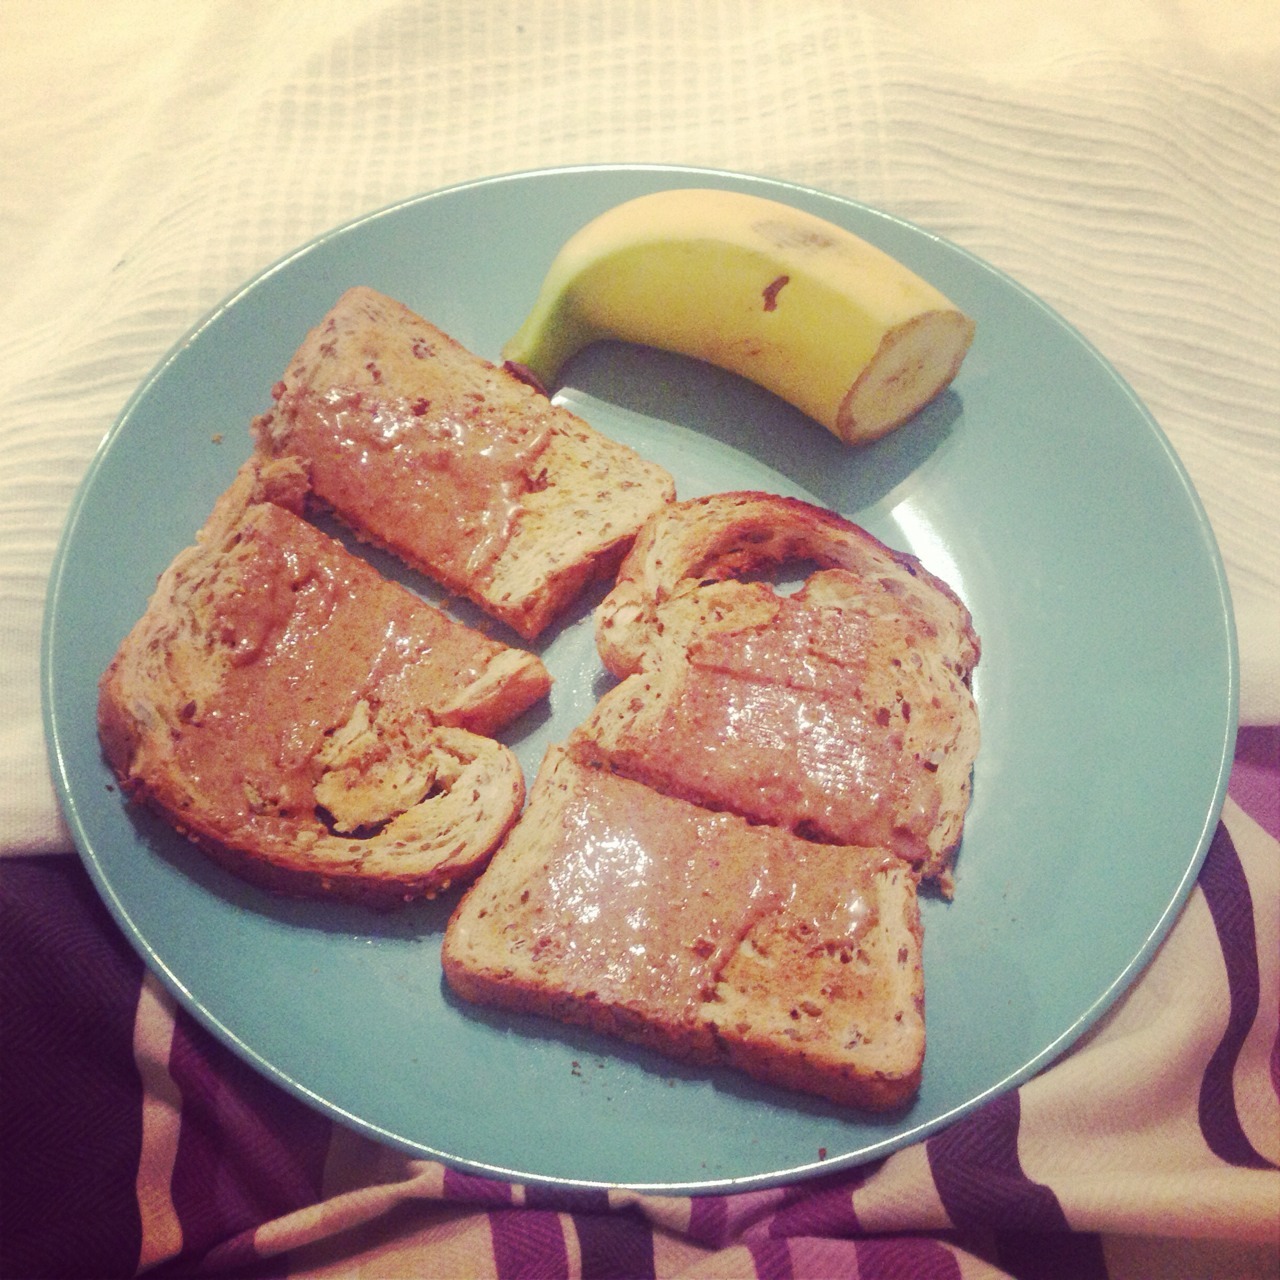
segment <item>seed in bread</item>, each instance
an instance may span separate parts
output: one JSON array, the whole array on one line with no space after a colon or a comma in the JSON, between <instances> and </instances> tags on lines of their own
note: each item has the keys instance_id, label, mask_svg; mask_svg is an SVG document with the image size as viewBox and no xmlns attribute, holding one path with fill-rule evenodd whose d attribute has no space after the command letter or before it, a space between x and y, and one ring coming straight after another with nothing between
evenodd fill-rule
<instances>
[{"instance_id":1,"label":"seed in bread","mask_svg":"<svg viewBox=\"0 0 1280 1280\"><path fill-rule=\"evenodd\" d=\"M491 736L546 695L551 679L538 657L503 645L447 617L377 571L296 514L306 480L294 462L253 460L240 471L191 546L174 560L100 681L99 728L105 754L128 796L151 806L225 866L275 890L385 902L433 894L473 876L516 818L524 798L524 778L512 751Z\"/></svg>"},{"instance_id":2,"label":"seed in bread","mask_svg":"<svg viewBox=\"0 0 1280 1280\"><path fill-rule=\"evenodd\" d=\"M400 303L365 286L349 289L301 345L274 391L275 406L254 423L259 447L272 456L296 456L308 470L312 493L360 536L391 550L411 565L531 640L564 612L590 581L611 575L645 518L674 498L674 484L665 471L603 435L508 371L482 359Z\"/></svg>"},{"instance_id":3,"label":"seed in bread","mask_svg":"<svg viewBox=\"0 0 1280 1280\"><path fill-rule=\"evenodd\" d=\"M715 813L575 760L558 745L548 750L521 819L449 920L442 952L444 974L453 991L468 1001L548 1017L634 1042L675 1059L735 1067L762 1081L861 1108L890 1109L906 1103L919 1087L925 1046L920 925L914 878L909 867L889 851L817 844L725 813Z\"/></svg>"},{"instance_id":4,"label":"seed in bread","mask_svg":"<svg viewBox=\"0 0 1280 1280\"><path fill-rule=\"evenodd\" d=\"M569 739L575 755L699 804L780 826L821 842L889 846L950 894L953 862L969 801L971 771L979 741L977 710L968 684L980 651L968 612L953 591L908 555L891 550L851 522L809 503L748 491L674 503L646 525L620 570L616 587L596 610L597 642L603 661L621 680ZM799 591L785 596L765 582L736 578L791 560L818 564Z\"/></svg>"}]
</instances>

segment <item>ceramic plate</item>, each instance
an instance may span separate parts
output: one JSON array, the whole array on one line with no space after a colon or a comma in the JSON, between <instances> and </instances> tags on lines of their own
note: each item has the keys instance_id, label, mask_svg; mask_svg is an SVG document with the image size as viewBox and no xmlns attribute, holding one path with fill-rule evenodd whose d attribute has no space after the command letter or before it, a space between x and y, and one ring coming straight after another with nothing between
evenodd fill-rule
<instances>
[{"instance_id":1,"label":"ceramic plate","mask_svg":"<svg viewBox=\"0 0 1280 1280\"><path fill-rule=\"evenodd\" d=\"M498 177L414 199L335 230L265 271L183 338L133 397L103 444L74 503L51 582L43 657L47 727L57 786L86 865L120 925L155 972L202 1023L279 1084L366 1134L468 1170L531 1181L698 1192L760 1185L860 1163L926 1135L1044 1067L1090 1027L1143 968L1193 885L1223 798L1235 733L1235 642L1222 564L1201 506L1167 439L1116 371L1054 312L1008 278L947 241L845 199L746 176L668 167L596 167ZM881 443L853 452L760 390L691 362L621 345L590 349L572 365L558 399L674 473L682 497L746 486L802 496L841 511L951 582L970 607L984 647L975 687L984 732L953 902L924 901L928 1051L922 1091L908 1112L879 1120L754 1084L728 1072L694 1070L552 1023L480 1012L456 1003L443 988L438 953L449 904L422 904L387 917L349 906L276 900L224 874L161 824L125 808L100 757L95 732L96 681L169 560L188 542L250 448L248 428L299 342L345 287L363 282L395 296L489 359L520 323L560 243L596 213L647 190L717 185L781 199L853 229L929 278L978 321L976 343L951 391ZM550 704L505 735L531 775L543 751L583 717L603 686L589 628L590 600L538 648L557 680Z\"/></svg>"}]
</instances>

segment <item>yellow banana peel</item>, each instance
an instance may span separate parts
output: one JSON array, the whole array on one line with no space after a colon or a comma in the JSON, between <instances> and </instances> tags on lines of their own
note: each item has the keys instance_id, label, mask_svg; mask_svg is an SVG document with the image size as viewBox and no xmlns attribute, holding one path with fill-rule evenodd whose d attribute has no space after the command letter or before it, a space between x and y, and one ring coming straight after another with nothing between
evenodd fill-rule
<instances>
[{"instance_id":1,"label":"yellow banana peel","mask_svg":"<svg viewBox=\"0 0 1280 1280\"><path fill-rule=\"evenodd\" d=\"M870 442L902 424L950 384L974 338L974 322L935 288L885 252L837 225L779 202L729 190L692 188L657 192L620 204L594 219L567 241L552 263L533 308L501 354L551 388L566 360L595 340L610 339L639 343L701 359L761 384L850 444Z\"/></svg>"}]
</instances>

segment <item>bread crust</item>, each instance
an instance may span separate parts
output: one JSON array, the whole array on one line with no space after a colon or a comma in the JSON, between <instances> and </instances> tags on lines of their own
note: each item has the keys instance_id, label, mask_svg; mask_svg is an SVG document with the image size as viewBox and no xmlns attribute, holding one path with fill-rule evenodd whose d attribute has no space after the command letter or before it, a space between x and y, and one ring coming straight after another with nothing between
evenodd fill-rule
<instances>
[{"instance_id":1,"label":"bread crust","mask_svg":"<svg viewBox=\"0 0 1280 1280\"><path fill-rule=\"evenodd\" d=\"M663 469L601 434L508 370L482 359L402 304L365 286L349 289L304 340L273 392L275 405L254 422L258 448L273 457L297 457L308 473L312 494L365 540L381 546L531 640L562 615L590 582L611 577L647 516L675 498L674 482Z\"/></svg>"},{"instance_id":2,"label":"bread crust","mask_svg":"<svg viewBox=\"0 0 1280 1280\"><path fill-rule=\"evenodd\" d=\"M620 679L660 656L660 641L686 640L702 623L696 609L698 595L711 586L791 563L847 571L864 585L867 600L888 590L940 629L939 638L959 674L967 680L980 659L980 644L967 609L949 584L929 572L915 556L891 548L840 514L793 497L748 490L718 493L673 504L646 523L620 567L615 585L595 612L596 646L608 670Z\"/></svg>"},{"instance_id":3,"label":"bread crust","mask_svg":"<svg viewBox=\"0 0 1280 1280\"><path fill-rule=\"evenodd\" d=\"M104 755L131 800L151 807L223 865L247 879L284 893L335 896L384 905L438 893L473 877L516 819L524 798L524 777L513 752L490 736L546 695L551 678L537 656L513 650L456 622L389 580L296 514L305 485L296 462L254 459L242 468L191 546L176 557L99 682L98 727Z\"/></svg>"}]
</instances>

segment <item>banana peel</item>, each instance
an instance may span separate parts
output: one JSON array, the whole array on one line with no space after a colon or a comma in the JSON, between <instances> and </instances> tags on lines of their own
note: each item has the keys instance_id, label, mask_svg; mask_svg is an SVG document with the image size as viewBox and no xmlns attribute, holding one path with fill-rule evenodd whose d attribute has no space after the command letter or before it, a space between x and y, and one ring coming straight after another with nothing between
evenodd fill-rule
<instances>
[{"instance_id":1,"label":"banana peel","mask_svg":"<svg viewBox=\"0 0 1280 1280\"><path fill-rule=\"evenodd\" d=\"M881 249L826 220L766 198L720 189L687 188L655 192L615 206L586 225L566 242L552 263L533 307L501 355L550 388L567 360L590 343L604 339L634 342L700 359L748 378L784 399L850 445L871 442L904 423L951 383L972 343L975 323L938 290Z\"/></svg>"}]
</instances>

